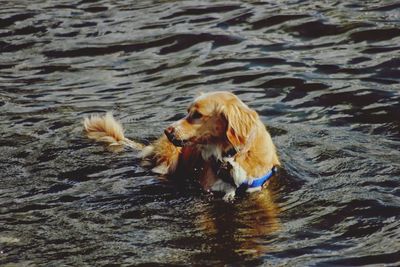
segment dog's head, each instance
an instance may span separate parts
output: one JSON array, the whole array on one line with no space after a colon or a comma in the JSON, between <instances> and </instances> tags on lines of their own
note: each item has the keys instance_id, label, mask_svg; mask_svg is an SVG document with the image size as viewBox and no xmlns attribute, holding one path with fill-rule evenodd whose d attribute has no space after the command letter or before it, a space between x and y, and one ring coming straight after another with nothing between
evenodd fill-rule
<instances>
[{"instance_id":1,"label":"dog's head","mask_svg":"<svg viewBox=\"0 0 400 267\"><path fill-rule=\"evenodd\" d=\"M200 95L188 108L186 117L174 123L165 130L165 134L172 143L177 146L183 146L187 144L219 144L225 147L230 146L239 149L245 144L249 137L250 133L258 119L257 113L252 110L237 97L233 94L228 92L213 92Z\"/></svg>"}]
</instances>

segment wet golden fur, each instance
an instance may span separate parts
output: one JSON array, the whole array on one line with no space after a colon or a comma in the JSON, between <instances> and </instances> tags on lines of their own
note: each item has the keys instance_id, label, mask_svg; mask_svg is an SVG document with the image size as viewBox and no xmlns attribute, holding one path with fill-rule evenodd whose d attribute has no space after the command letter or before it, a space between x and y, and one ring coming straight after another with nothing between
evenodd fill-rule
<instances>
[{"instance_id":1,"label":"wet golden fur","mask_svg":"<svg viewBox=\"0 0 400 267\"><path fill-rule=\"evenodd\" d=\"M127 146L141 150L143 158L150 160L153 164L153 171L165 175L192 175L196 177L205 189L224 191L229 200L234 196L234 189L220 180L212 166L212 160L228 161L234 166L232 175L236 184L262 176L274 167L280 165L276 150L270 135L256 112L243 103L236 95L228 92L213 92L199 95L189 107L187 116L169 126L161 137L150 145L146 146L127 139L124 135L122 126L109 113L103 117L93 116L84 120L84 127L88 137L97 141L104 142L114 147ZM238 152L231 158L225 158L224 154L233 148Z\"/></svg>"}]
</instances>

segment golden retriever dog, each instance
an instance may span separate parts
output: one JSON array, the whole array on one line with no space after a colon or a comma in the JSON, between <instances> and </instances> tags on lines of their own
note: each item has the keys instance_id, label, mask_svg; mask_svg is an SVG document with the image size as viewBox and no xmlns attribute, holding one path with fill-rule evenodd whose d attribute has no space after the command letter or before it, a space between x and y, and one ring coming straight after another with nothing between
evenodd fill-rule
<instances>
[{"instance_id":1,"label":"golden retriever dog","mask_svg":"<svg viewBox=\"0 0 400 267\"><path fill-rule=\"evenodd\" d=\"M154 173L170 176L181 175L197 179L205 190L216 191L221 191L225 193L223 199L227 201L233 200L238 189L243 188L248 192L258 191L269 182L269 178L275 174L277 168L280 164L275 147L269 133L260 119L256 111L252 110L235 95L229 92L220 91L202 94L196 98L188 108L186 116L170 125L159 139L146 146L128 139L124 135L123 127L108 113L104 116L94 116L84 119L84 127L88 137L97 141L104 142L113 147L127 146L141 151L141 156L152 164Z\"/></svg>"}]
</instances>

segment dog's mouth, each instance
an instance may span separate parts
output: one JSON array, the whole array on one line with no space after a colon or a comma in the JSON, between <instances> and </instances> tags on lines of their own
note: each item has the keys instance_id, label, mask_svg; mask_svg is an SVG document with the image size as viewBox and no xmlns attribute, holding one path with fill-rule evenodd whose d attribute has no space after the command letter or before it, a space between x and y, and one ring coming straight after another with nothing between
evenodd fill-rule
<instances>
[{"instance_id":1,"label":"dog's mouth","mask_svg":"<svg viewBox=\"0 0 400 267\"><path fill-rule=\"evenodd\" d=\"M185 146L188 142L188 141L176 138L177 137L173 134L167 131L164 132L170 142L177 147L181 147Z\"/></svg>"}]
</instances>

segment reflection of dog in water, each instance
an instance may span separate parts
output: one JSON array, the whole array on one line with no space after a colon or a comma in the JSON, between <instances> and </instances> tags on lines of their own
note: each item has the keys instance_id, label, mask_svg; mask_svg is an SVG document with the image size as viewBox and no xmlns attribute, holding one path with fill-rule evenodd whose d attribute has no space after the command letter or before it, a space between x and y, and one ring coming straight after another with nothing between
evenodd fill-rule
<instances>
[{"instance_id":1,"label":"reflection of dog in water","mask_svg":"<svg viewBox=\"0 0 400 267\"><path fill-rule=\"evenodd\" d=\"M211 261L209 262L222 260L228 263L236 263L246 259L256 259L274 250L268 243L281 228L279 217L279 209L274 202L273 192L269 190L264 190L257 194L252 194L234 205L216 201L210 203L204 206L196 206L197 212L194 222L197 228L202 231L213 246L206 258ZM228 208L227 205L233 205Z\"/></svg>"},{"instance_id":2,"label":"reflection of dog in water","mask_svg":"<svg viewBox=\"0 0 400 267\"><path fill-rule=\"evenodd\" d=\"M141 150L143 157L153 164L153 171L160 174L177 176L182 175L195 177L206 190L221 191L225 193L224 200L233 200L238 189L243 189L249 192L258 191L268 183L269 178L274 175L276 167L280 165L272 139L256 112L251 109L232 93L226 92L213 92L200 95L188 108L186 117L174 123L166 129L163 136L148 146L137 143L124 137L122 126L109 113L102 117L94 116L84 119L84 126L88 137L97 141L108 143L111 147L126 146Z\"/></svg>"}]
</instances>

